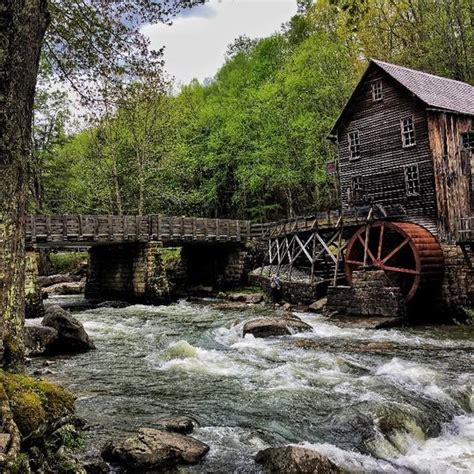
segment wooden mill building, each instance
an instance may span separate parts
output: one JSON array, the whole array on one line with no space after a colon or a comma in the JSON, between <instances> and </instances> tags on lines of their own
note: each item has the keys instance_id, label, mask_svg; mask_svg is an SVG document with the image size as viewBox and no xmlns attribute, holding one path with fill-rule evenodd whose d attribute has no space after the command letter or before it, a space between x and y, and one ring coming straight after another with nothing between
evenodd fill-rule
<instances>
[{"instance_id":1,"label":"wooden mill building","mask_svg":"<svg viewBox=\"0 0 474 474\"><path fill-rule=\"evenodd\" d=\"M471 161L474 147L474 87L468 84L376 60L372 60L334 126L329 137L337 141L339 154L339 171L343 209L366 203L378 203L384 206L400 205L411 219L425 226L442 240L455 241L460 219L471 216L471 206L473 202Z\"/></svg>"},{"instance_id":2,"label":"wooden mill building","mask_svg":"<svg viewBox=\"0 0 474 474\"><path fill-rule=\"evenodd\" d=\"M410 280L401 284L406 286L405 294L411 297L422 287L433 288L429 283L439 282L445 300L456 305L466 305L472 289L468 253L471 236L469 229L474 202L473 172L474 128L474 87L468 84L372 59L336 122L330 134L338 149L338 166L343 212L364 207L376 208L384 216L393 215L394 223L375 223L370 235L364 228L350 242L346 252L346 273L351 280L351 270L370 264ZM383 250L384 246L392 247L393 255ZM400 233L398 242L395 233Z\"/></svg>"}]
</instances>

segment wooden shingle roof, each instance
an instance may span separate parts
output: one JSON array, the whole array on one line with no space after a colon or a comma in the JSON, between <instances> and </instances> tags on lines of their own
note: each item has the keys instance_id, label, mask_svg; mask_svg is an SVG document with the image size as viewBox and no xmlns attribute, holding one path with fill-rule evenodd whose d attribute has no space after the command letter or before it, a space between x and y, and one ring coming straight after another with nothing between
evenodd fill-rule
<instances>
[{"instance_id":1,"label":"wooden shingle roof","mask_svg":"<svg viewBox=\"0 0 474 474\"><path fill-rule=\"evenodd\" d=\"M466 83L438 76L377 60L371 60L397 81L414 94L428 106L434 108L455 112L468 115L474 115L474 87Z\"/></svg>"},{"instance_id":2,"label":"wooden shingle roof","mask_svg":"<svg viewBox=\"0 0 474 474\"><path fill-rule=\"evenodd\" d=\"M371 59L368 68L357 85L329 134L329 138L335 139L337 134L337 130L346 113L356 92L364 81L367 74L374 67L382 70L407 90L413 94L430 108L467 115L474 116L474 87L466 83L434 75L420 71L373 59Z\"/></svg>"}]
</instances>

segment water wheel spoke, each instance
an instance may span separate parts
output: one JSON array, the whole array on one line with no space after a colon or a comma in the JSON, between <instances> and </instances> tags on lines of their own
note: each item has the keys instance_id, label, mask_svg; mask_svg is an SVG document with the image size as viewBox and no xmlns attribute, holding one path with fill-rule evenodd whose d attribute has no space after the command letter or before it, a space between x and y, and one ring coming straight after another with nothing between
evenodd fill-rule
<instances>
[{"instance_id":1,"label":"water wheel spoke","mask_svg":"<svg viewBox=\"0 0 474 474\"><path fill-rule=\"evenodd\" d=\"M420 273L419 271L412 269L399 267L395 267L383 265L383 270L392 272L401 273L411 274L415 275L419 275Z\"/></svg>"},{"instance_id":2,"label":"water wheel spoke","mask_svg":"<svg viewBox=\"0 0 474 474\"><path fill-rule=\"evenodd\" d=\"M388 261L395 255L408 243L410 239L408 238L407 238L403 241L394 249L382 260L382 263L386 263Z\"/></svg>"},{"instance_id":3,"label":"water wheel spoke","mask_svg":"<svg viewBox=\"0 0 474 474\"><path fill-rule=\"evenodd\" d=\"M358 236L359 240L361 243L364 249L364 251L366 250L369 257L371 258L372 262L373 262L376 260L368 246L362 238L360 234Z\"/></svg>"},{"instance_id":4,"label":"water wheel spoke","mask_svg":"<svg viewBox=\"0 0 474 474\"><path fill-rule=\"evenodd\" d=\"M377 254L377 259L380 260L381 258L382 248L383 244L384 230L384 224L382 223L380 227L380 231L378 247Z\"/></svg>"},{"instance_id":5,"label":"water wheel spoke","mask_svg":"<svg viewBox=\"0 0 474 474\"><path fill-rule=\"evenodd\" d=\"M359 266L363 265L363 262L362 261L358 261L351 259L346 259L345 262L353 265L361 265Z\"/></svg>"}]
</instances>

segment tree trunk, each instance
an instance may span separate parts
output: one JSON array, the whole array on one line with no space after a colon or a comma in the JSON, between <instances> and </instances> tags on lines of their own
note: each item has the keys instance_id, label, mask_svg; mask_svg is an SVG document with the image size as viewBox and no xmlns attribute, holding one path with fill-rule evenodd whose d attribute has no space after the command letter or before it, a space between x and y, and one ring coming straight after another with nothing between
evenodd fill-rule
<instances>
[{"instance_id":1,"label":"tree trunk","mask_svg":"<svg viewBox=\"0 0 474 474\"><path fill-rule=\"evenodd\" d=\"M28 184L27 173L27 166L30 153L31 137L32 113L40 51L48 21L47 0L4 0L0 5L0 320L4 350L3 366L12 370L22 369L24 361L23 327L24 323L24 288L25 268L24 241L25 231L24 226Z\"/></svg>"}]
</instances>

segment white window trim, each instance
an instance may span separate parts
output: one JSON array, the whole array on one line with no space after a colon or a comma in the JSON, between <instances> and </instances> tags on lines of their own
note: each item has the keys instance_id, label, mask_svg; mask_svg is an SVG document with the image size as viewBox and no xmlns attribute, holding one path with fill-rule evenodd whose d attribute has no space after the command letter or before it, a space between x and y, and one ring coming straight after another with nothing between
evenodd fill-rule
<instances>
[{"instance_id":1,"label":"white window trim","mask_svg":"<svg viewBox=\"0 0 474 474\"><path fill-rule=\"evenodd\" d=\"M361 159L360 142L360 134L359 130L354 130L352 131L347 133L348 142L349 158L350 161L356 161ZM353 157L351 147L351 135L353 134L357 134L358 146L359 151L358 156Z\"/></svg>"},{"instance_id":2,"label":"white window trim","mask_svg":"<svg viewBox=\"0 0 474 474\"><path fill-rule=\"evenodd\" d=\"M415 121L414 116L410 116L408 117L402 118L400 121L400 127L402 144L402 148L410 148L416 146L416 138ZM413 133L414 139L413 143L408 144L405 144L404 133L404 121L409 119L411 118L413 126Z\"/></svg>"},{"instance_id":3,"label":"white window trim","mask_svg":"<svg viewBox=\"0 0 474 474\"><path fill-rule=\"evenodd\" d=\"M383 101L384 97L383 85L383 81L382 80L379 80L372 82L371 86L372 98L372 102L374 102L374 103ZM376 98L375 89L377 85L380 85L381 94L379 98Z\"/></svg>"},{"instance_id":4,"label":"white window trim","mask_svg":"<svg viewBox=\"0 0 474 474\"><path fill-rule=\"evenodd\" d=\"M405 186L406 196L409 197L416 197L421 195L421 182L420 178L419 165L416 163L412 164L409 164L404 166L404 176ZM418 188L419 188L418 192L410 192L408 184L409 180L407 175L408 169L413 167L416 168L417 179L418 183Z\"/></svg>"}]
</instances>

